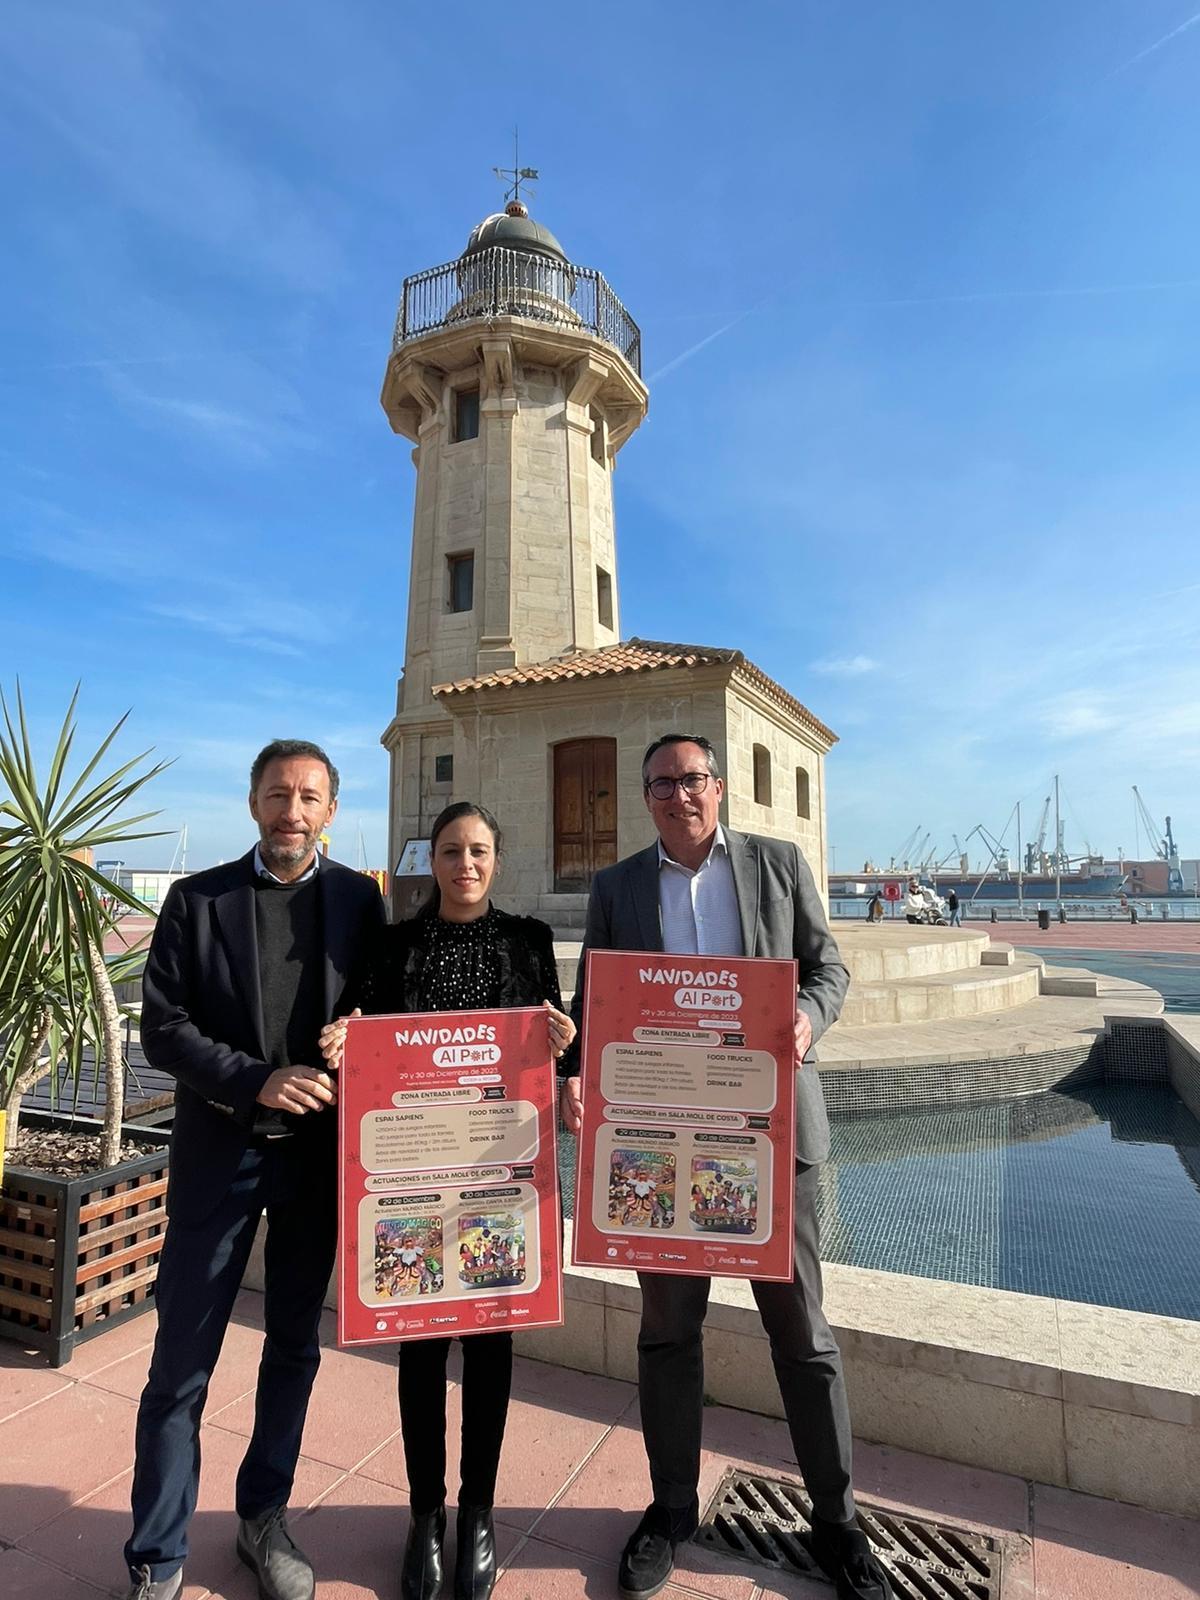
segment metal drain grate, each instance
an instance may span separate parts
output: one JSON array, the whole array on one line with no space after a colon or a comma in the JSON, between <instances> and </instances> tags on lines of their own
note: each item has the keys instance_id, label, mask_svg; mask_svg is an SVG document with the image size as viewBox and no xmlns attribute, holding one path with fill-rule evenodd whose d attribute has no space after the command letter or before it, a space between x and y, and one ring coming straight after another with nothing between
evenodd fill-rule
<instances>
[{"instance_id":1,"label":"metal drain grate","mask_svg":"<svg viewBox=\"0 0 1200 1600\"><path fill-rule=\"evenodd\" d=\"M1002 1545L995 1538L893 1513L859 1503L859 1521L892 1582L897 1600L1001 1600ZM808 1538L811 1522L811 1504L795 1484L733 1470L725 1475L694 1536L695 1544L761 1565L787 1569L822 1581L825 1576L809 1553Z\"/></svg>"}]
</instances>

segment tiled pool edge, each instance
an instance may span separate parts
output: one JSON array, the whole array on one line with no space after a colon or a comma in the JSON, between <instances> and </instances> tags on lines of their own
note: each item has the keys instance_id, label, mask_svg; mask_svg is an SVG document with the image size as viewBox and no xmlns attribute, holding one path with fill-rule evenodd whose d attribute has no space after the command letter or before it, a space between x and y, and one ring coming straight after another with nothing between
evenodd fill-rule
<instances>
[{"instance_id":1,"label":"tiled pool edge","mask_svg":"<svg viewBox=\"0 0 1200 1600\"><path fill-rule=\"evenodd\" d=\"M855 1433L860 1438L1178 1515L1200 1518L1200 1323L837 1265L825 1266L826 1307L843 1351ZM635 1378L640 1295L632 1274L571 1268L566 1273L566 1326L516 1337L520 1353L533 1359L627 1380ZM713 1283L705 1337L706 1394L715 1402L779 1418L782 1410L766 1339L748 1285L732 1279Z\"/></svg>"}]
</instances>

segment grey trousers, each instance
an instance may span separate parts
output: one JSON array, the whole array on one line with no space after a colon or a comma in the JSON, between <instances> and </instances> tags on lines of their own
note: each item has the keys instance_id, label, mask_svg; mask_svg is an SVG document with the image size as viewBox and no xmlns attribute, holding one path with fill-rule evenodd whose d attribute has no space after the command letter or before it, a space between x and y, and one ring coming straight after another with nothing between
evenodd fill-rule
<instances>
[{"instance_id":1,"label":"grey trousers","mask_svg":"<svg viewBox=\"0 0 1200 1600\"><path fill-rule=\"evenodd\" d=\"M818 1167L797 1163L793 1282L756 1282L751 1285L770 1347L798 1466L816 1514L824 1520L847 1523L856 1515L851 1485L851 1428L840 1353L821 1307L822 1286L816 1206ZM681 1528L696 1514L703 1404L703 1329L711 1280L706 1277L641 1273L642 1317L638 1341L640 1410L655 1503L677 1513Z\"/></svg>"}]
</instances>

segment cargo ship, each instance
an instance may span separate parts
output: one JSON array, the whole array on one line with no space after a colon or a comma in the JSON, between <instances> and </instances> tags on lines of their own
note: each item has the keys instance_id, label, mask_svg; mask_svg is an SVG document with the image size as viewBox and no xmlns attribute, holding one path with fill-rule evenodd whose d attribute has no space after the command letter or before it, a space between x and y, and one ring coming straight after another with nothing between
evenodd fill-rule
<instances>
[{"instance_id":1,"label":"cargo ship","mask_svg":"<svg viewBox=\"0 0 1200 1600\"><path fill-rule=\"evenodd\" d=\"M913 876L932 886L944 897L953 888L961 901L1012 901L1022 898L1027 902L1054 901L1060 896L1064 899L1117 899L1126 888L1128 875L1089 862L1057 875L1053 873L1016 874L1010 871L1004 874L937 870L932 868L916 871L874 868L851 874L830 874L829 894L836 898L868 897L889 882L898 884L902 893Z\"/></svg>"}]
</instances>

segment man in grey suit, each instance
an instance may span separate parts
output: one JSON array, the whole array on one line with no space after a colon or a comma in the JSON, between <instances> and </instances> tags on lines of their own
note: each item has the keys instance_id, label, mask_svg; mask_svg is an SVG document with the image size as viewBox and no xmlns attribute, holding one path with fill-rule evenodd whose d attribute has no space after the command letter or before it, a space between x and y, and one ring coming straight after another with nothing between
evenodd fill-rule
<instances>
[{"instance_id":1,"label":"man in grey suit","mask_svg":"<svg viewBox=\"0 0 1200 1600\"><path fill-rule=\"evenodd\" d=\"M797 1162L795 1188L795 1271L792 1283L754 1282L752 1288L768 1338L797 1460L814 1507L812 1553L835 1582L839 1600L889 1600L893 1592L857 1523L851 1484L851 1431L840 1353L821 1308L821 1277L816 1207L818 1165L829 1154L829 1127L811 1047L838 1016L850 979L833 940L809 867L794 844L724 829L717 818L724 789L712 744L700 735L668 734L651 744L642 762L643 795L659 837L653 845L597 874L591 888L584 945L572 1009L577 1025L583 1015L586 950L594 948L797 959L799 972L796 1060ZM711 1282L707 1277L639 1273L643 1309L638 1343L640 1408L654 1497L620 1557L619 1586L624 1600L647 1600L669 1582L676 1546L697 1526L703 1395L702 1330ZM578 1133L583 1108L576 1056L567 1055L561 1110L567 1127Z\"/></svg>"}]
</instances>

